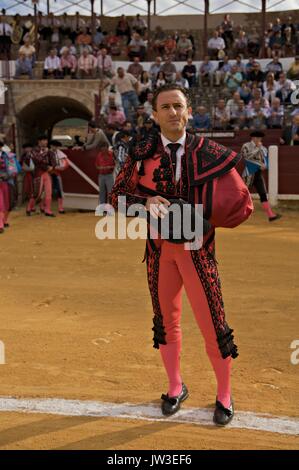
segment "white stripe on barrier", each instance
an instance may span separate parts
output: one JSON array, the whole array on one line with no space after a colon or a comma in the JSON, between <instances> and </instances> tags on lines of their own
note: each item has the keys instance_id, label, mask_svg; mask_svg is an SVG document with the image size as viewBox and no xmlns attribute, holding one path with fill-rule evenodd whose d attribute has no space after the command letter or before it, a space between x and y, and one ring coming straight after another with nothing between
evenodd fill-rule
<instances>
[{"instance_id":1,"label":"white stripe on barrier","mask_svg":"<svg viewBox=\"0 0 299 470\"><path fill-rule=\"evenodd\" d=\"M76 165L69 159L70 166L87 182L95 189L98 191L99 191L99 186L92 180Z\"/></svg>"}]
</instances>

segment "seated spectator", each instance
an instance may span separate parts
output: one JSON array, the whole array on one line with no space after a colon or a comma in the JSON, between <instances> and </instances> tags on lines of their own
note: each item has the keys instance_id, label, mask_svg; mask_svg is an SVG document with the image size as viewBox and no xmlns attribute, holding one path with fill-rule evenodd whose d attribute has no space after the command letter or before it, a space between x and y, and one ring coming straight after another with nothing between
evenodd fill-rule
<instances>
[{"instance_id":1,"label":"seated spectator","mask_svg":"<svg viewBox=\"0 0 299 470\"><path fill-rule=\"evenodd\" d=\"M133 63L128 66L127 72L131 74L138 80L139 80L143 71L143 67L140 63L140 58L139 56L135 56L133 59Z\"/></svg>"},{"instance_id":2,"label":"seated spectator","mask_svg":"<svg viewBox=\"0 0 299 470\"><path fill-rule=\"evenodd\" d=\"M219 61L218 68L215 72L215 82L216 86L220 86L220 84L224 83L224 80L228 72L230 72L232 67L230 63L229 62L229 58L226 54L223 59L222 61Z\"/></svg>"},{"instance_id":3,"label":"seated spectator","mask_svg":"<svg viewBox=\"0 0 299 470\"><path fill-rule=\"evenodd\" d=\"M299 80L299 56L296 56L294 61L287 72L287 78L291 80Z\"/></svg>"},{"instance_id":4,"label":"seated spectator","mask_svg":"<svg viewBox=\"0 0 299 470\"><path fill-rule=\"evenodd\" d=\"M230 124L232 128L236 131L241 130L248 129L248 112L245 105L244 101L240 99L238 103L238 104L237 108L234 108L231 115L230 116Z\"/></svg>"},{"instance_id":5,"label":"seated spectator","mask_svg":"<svg viewBox=\"0 0 299 470\"><path fill-rule=\"evenodd\" d=\"M226 14L223 21L220 26L222 31L223 31L222 36L225 42L226 48L231 48L234 42L233 25L233 21L230 16L229 14Z\"/></svg>"},{"instance_id":6,"label":"seated spectator","mask_svg":"<svg viewBox=\"0 0 299 470\"><path fill-rule=\"evenodd\" d=\"M126 118L124 112L116 108L118 107L114 105L115 106L110 106L107 118L107 122L109 126L113 125L114 126L118 128L119 128L123 125L126 120Z\"/></svg>"},{"instance_id":7,"label":"seated spectator","mask_svg":"<svg viewBox=\"0 0 299 470\"><path fill-rule=\"evenodd\" d=\"M192 56L192 43L185 33L183 33L180 37L177 43L176 50L176 55L178 60L185 60L190 57Z\"/></svg>"},{"instance_id":8,"label":"seated spectator","mask_svg":"<svg viewBox=\"0 0 299 470\"><path fill-rule=\"evenodd\" d=\"M89 53L89 50L85 48L79 58L78 63L78 77L81 79L85 79L83 78L90 79L94 79L96 75L97 61L97 60L93 55Z\"/></svg>"},{"instance_id":9,"label":"seated spectator","mask_svg":"<svg viewBox=\"0 0 299 470\"><path fill-rule=\"evenodd\" d=\"M249 55L254 55L252 56L257 57L259 55L260 43L260 35L255 27L253 27L248 35L248 41L247 50Z\"/></svg>"},{"instance_id":10,"label":"seated spectator","mask_svg":"<svg viewBox=\"0 0 299 470\"><path fill-rule=\"evenodd\" d=\"M239 54L243 57L246 56L247 51L248 41L245 31L241 30L239 33L238 37L235 39L234 44L234 48L235 54Z\"/></svg>"},{"instance_id":11,"label":"seated spectator","mask_svg":"<svg viewBox=\"0 0 299 470\"><path fill-rule=\"evenodd\" d=\"M282 30L282 26L281 21L279 17L277 17L274 22L272 28L273 33L281 32Z\"/></svg>"},{"instance_id":12,"label":"seated spectator","mask_svg":"<svg viewBox=\"0 0 299 470\"><path fill-rule=\"evenodd\" d=\"M139 90L138 91L139 100L142 105L145 101L146 101L148 92L151 91L152 91L152 83L149 77L149 75L147 71L143 71L140 78L138 86Z\"/></svg>"},{"instance_id":13,"label":"seated spectator","mask_svg":"<svg viewBox=\"0 0 299 470\"><path fill-rule=\"evenodd\" d=\"M278 88L277 82L275 81L273 72L272 74L270 71L267 75L266 80L262 85L262 89L264 97L265 98L270 102L272 103L276 95Z\"/></svg>"},{"instance_id":14,"label":"seated spectator","mask_svg":"<svg viewBox=\"0 0 299 470\"><path fill-rule=\"evenodd\" d=\"M231 118L234 117L235 113L235 112L239 107L240 99L241 101L240 95L238 91L235 91L233 94L232 98L229 99L226 104L226 108Z\"/></svg>"},{"instance_id":15,"label":"seated spectator","mask_svg":"<svg viewBox=\"0 0 299 470\"><path fill-rule=\"evenodd\" d=\"M209 39L208 44L208 53L212 60L213 59L219 59L219 51L224 51L226 46L223 38L219 36L219 33L216 29L213 33L213 37Z\"/></svg>"},{"instance_id":16,"label":"seated spectator","mask_svg":"<svg viewBox=\"0 0 299 470\"><path fill-rule=\"evenodd\" d=\"M297 114L293 117L292 124L292 125L287 126L283 129L282 136L280 140L281 145L288 145L292 146L295 145L299 145L299 114Z\"/></svg>"},{"instance_id":17,"label":"seated spectator","mask_svg":"<svg viewBox=\"0 0 299 470\"><path fill-rule=\"evenodd\" d=\"M191 33L190 31L187 35L187 39L189 39L190 40L192 45L192 49L191 58L194 58L195 56L196 49L195 44L195 40L192 34Z\"/></svg>"},{"instance_id":18,"label":"seated spectator","mask_svg":"<svg viewBox=\"0 0 299 470\"><path fill-rule=\"evenodd\" d=\"M259 62L254 62L253 66L253 70L247 75L247 80L252 83L255 82L257 83L257 86L262 86L262 82L264 81L264 74L261 69L261 66Z\"/></svg>"},{"instance_id":19,"label":"seated spectator","mask_svg":"<svg viewBox=\"0 0 299 470\"><path fill-rule=\"evenodd\" d=\"M211 127L211 122L209 114L207 112L206 108L203 106L197 106L195 114L194 112L193 118L191 124L193 129L197 132L204 132L208 131Z\"/></svg>"},{"instance_id":20,"label":"seated spectator","mask_svg":"<svg viewBox=\"0 0 299 470\"><path fill-rule=\"evenodd\" d=\"M149 118L149 116L145 111L144 105L138 105L134 119L133 124L134 124L138 134L140 130L144 125L145 121Z\"/></svg>"},{"instance_id":21,"label":"seated spectator","mask_svg":"<svg viewBox=\"0 0 299 470\"><path fill-rule=\"evenodd\" d=\"M219 99L217 105L214 109L213 114L213 129L218 130L225 130L229 129L230 116L225 106L225 102L223 99Z\"/></svg>"},{"instance_id":22,"label":"seated spectator","mask_svg":"<svg viewBox=\"0 0 299 470\"><path fill-rule=\"evenodd\" d=\"M254 104L254 100L255 102L256 100L260 102L262 108L269 110L270 108L270 104L268 100L265 96L262 95L262 92L260 88L256 87L252 89L252 97L248 105L248 109L253 108Z\"/></svg>"},{"instance_id":23,"label":"seated spectator","mask_svg":"<svg viewBox=\"0 0 299 470\"><path fill-rule=\"evenodd\" d=\"M63 43L64 44L59 53L62 54L65 47L70 50L68 52L76 57L77 51L75 46L70 39L66 39Z\"/></svg>"},{"instance_id":24,"label":"seated spectator","mask_svg":"<svg viewBox=\"0 0 299 470\"><path fill-rule=\"evenodd\" d=\"M107 49L111 55L112 56L119 56L121 53L121 45L118 36L114 35L114 33L110 31L106 36L103 41L102 43Z\"/></svg>"},{"instance_id":25,"label":"seated spectator","mask_svg":"<svg viewBox=\"0 0 299 470\"><path fill-rule=\"evenodd\" d=\"M91 46L92 42L92 38L90 34L87 32L87 28L85 27L83 28L81 28L80 33L77 37L76 40L76 45L78 46L79 52L81 55L83 51L83 49L86 49L86 46Z\"/></svg>"},{"instance_id":26,"label":"seated spectator","mask_svg":"<svg viewBox=\"0 0 299 470\"><path fill-rule=\"evenodd\" d=\"M179 71L177 71L174 83L186 89L190 88L189 87L189 84L187 80L183 77L182 78L182 73Z\"/></svg>"},{"instance_id":27,"label":"seated spectator","mask_svg":"<svg viewBox=\"0 0 299 470\"><path fill-rule=\"evenodd\" d=\"M274 56L272 61L267 64L265 70L266 74L268 72L272 72L274 75L275 80L278 80L279 76L280 73L283 72L283 67L281 63L280 61L279 63L279 58L278 56Z\"/></svg>"},{"instance_id":28,"label":"seated spectator","mask_svg":"<svg viewBox=\"0 0 299 470\"><path fill-rule=\"evenodd\" d=\"M187 59L187 63L184 67L182 71L182 76L186 79L187 79L189 86L189 88L195 86L196 82L196 66L193 64L192 59L193 58L189 58Z\"/></svg>"},{"instance_id":29,"label":"seated spectator","mask_svg":"<svg viewBox=\"0 0 299 470\"><path fill-rule=\"evenodd\" d=\"M131 37L131 32L129 23L125 15L123 14L118 22L116 30L116 36L122 37L123 36L127 37L127 44L129 44Z\"/></svg>"},{"instance_id":30,"label":"seated spectator","mask_svg":"<svg viewBox=\"0 0 299 470\"><path fill-rule=\"evenodd\" d=\"M289 57L294 56L295 52L295 38L290 27L286 27L288 28L285 28L283 36L283 57Z\"/></svg>"},{"instance_id":31,"label":"seated spectator","mask_svg":"<svg viewBox=\"0 0 299 470\"><path fill-rule=\"evenodd\" d=\"M236 62L234 64L237 68L238 71L242 73L243 78L245 78L247 73L246 71L246 67L244 63L243 64L241 55L237 55L236 58Z\"/></svg>"},{"instance_id":32,"label":"seated spectator","mask_svg":"<svg viewBox=\"0 0 299 470\"><path fill-rule=\"evenodd\" d=\"M253 71L253 67L256 62L253 56L250 56L247 63L246 62L245 69L245 77L248 81L248 75Z\"/></svg>"},{"instance_id":33,"label":"seated spectator","mask_svg":"<svg viewBox=\"0 0 299 470\"><path fill-rule=\"evenodd\" d=\"M209 83L208 84L211 89L213 85L213 66L209 56L205 56L203 61L199 68L199 85L202 87L205 83Z\"/></svg>"},{"instance_id":34,"label":"seated spectator","mask_svg":"<svg viewBox=\"0 0 299 470\"><path fill-rule=\"evenodd\" d=\"M158 73L156 83L156 88L158 88L164 86L166 83L166 76L165 74L162 70Z\"/></svg>"},{"instance_id":35,"label":"seated spectator","mask_svg":"<svg viewBox=\"0 0 299 470\"><path fill-rule=\"evenodd\" d=\"M270 38L269 43L269 47L271 52L271 56L274 57L275 56L282 57L284 44L285 44L285 40L282 35L281 31L278 31L274 33L274 35Z\"/></svg>"},{"instance_id":36,"label":"seated spectator","mask_svg":"<svg viewBox=\"0 0 299 470\"><path fill-rule=\"evenodd\" d=\"M274 98L272 102L272 104L269 111L268 120L268 128L277 129L281 129L283 125L284 115L284 108L281 104L279 98Z\"/></svg>"},{"instance_id":37,"label":"seated spectator","mask_svg":"<svg viewBox=\"0 0 299 470\"><path fill-rule=\"evenodd\" d=\"M162 65L162 58L159 56L157 56L154 63L151 64L149 71L149 75L150 79L152 82L153 86L155 86L158 74L161 69Z\"/></svg>"},{"instance_id":38,"label":"seated spectator","mask_svg":"<svg viewBox=\"0 0 299 470\"><path fill-rule=\"evenodd\" d=\"M31 44L31 40L29 36L28 35L25 39L24 37L24 44L20 47L19 52L20 53L24 54L26 58L30 60L33 69L36 59L36 51L35 47Z\"/></svg>"},{"instance_id":39,"label":"seated spectator","mask_svg":"<svg viewBox=\"0 0 299 470\"><path fill-rule=\"evenodd\" d=\"M292 16L290 16L286 19L288 20L283 24L281 30L284 37L285 35L285 30L289 28L291 31L293 39L295 39L296 27L294 23L293 22Z\"/></svg>"},{"instance_id":40,"label":"seated spectator","mask_svg":"<svg viewBox=\"0 0 299 470\"><path fill-rule=\"evenodd\" d=\"M161 26L156 26L155 31L154 31L152 40L153 44L153 48L155 52L161 55L165 54L164 53L164 49L166 37L166 35Z\"/></svg>"},{"instance_id":41,"label":"seated spectator","mask_svg":"<svg viewBox=\"0 0 299 470\"><path fill-rule=\"evenodd\" d=\"M165 55L168 56L175 56L177 44L174 38L170 35L168 35L164 43L164 47ZM166 61L166 56L165 59Z\"/></svg>"},{"instance_id":42,"label":"seated spectator","mask_svg":"<svg viewBox=\"0 0 299 470\"><path fill-rule=\"evenodd\" d=\"M261 130L266 129L267 125L266 126L267 123L268 113L266 109L261 107L261 103L260 100L255 100L253 103L253 107L249 109L248 110L248 117L250 130L251 129Z\"/></svg>"},{"instance_id":43,"label":"seated spectator","mask_svg":"<svg viewBox=\"0 0 299 470\"><path fill-rule=\"evenodd\" d=\"M226 76L225 77L225 83L230 92L238 91L237 90L243 81L243 77L240 71L239 73L237 68L234 64L231 69L231 71L227 72Z\"/></svg>"},{"instance_id":44,"label":"seated spectator","mask_svg":"<svg viewBox=\"0 0 299 470\"><path fill-rule=\"evenodd\" d=\"M60 57L61 63L61 67L63 75L63 77L70 75L72 79L76 78L77 60L75 56L71 54L70 53L69 49L65 46L62 50L61 59Z\"/></svg>"},{"instance_id":45,"label":"seated spectator","mask_svg":"<svg viewBox=\"0 0 299 470\"><path fill-rule=\"evenodd\" d=\"M144 103L144 109L147 115L150 116L152 115L153 111L153 97L154 95L152 91L148 91L147 94L147 98L145 102Z\"/></svg>"},{"instance_id":46,"label":"seated spectator","mask_svg":"<svg viewBox=\"0 0 299 470\"><path fill-rule=\"evenodd\" d=\"M143 36L147 28L147 25L144 19L140 17L140 14L137 14L135 18L133 19L132 24L132 29L140 35Z\"/></svg>"},{"instance_id":47,"label":"seated spectator","mask_svg":"<svg viewBox=\"0 0 299 470\"><path fill-rule=\"evenodd\" d=\"M103 105L100 112L104 117L104 118L107 122L108 116L108 114L111 107L116 107L118 111L119 110L123 111L123 109L121 105L114 94L110 94L108 97L108 101L105 103Z\"/></svg>"},{"instance_id":48,"label":"seated spectator","mask_svg":"<svg viewBox=\"0 0 299 470\"><path fill-rule=\"evenodd\" d=\"M111 78L114 74L113 62L111 56L106 52L108 52L106 48L101 48L98 54L97 61L97 63L99 71L99 78L102 78L101 79L105 77Z\"/></svg>"},{"instance_id":49,"label":"seated spectator","mask_svg":"<svg viewBox=\"0 0 299 470\"><path fill-rule=\"evenodd\" d=\"M31 60L27 57L26 57L25 53L21 52L19 52L19 56L17 60L16 61L16 67L15 74L14 78L17 79L22 75L28 75L31 80L33 77L32 64Z\"/></svg>"},{"instance_id":50,"label":"seated spectator","mask_svg":"<svg viewBox=\"0 0 299 470\"><path fill-rule=\"evenodd\" d=\"M173 82L175 80L176 72L177 72L175 64L173 63L171 57L166 57L165 60L164 64L162 65L161 70L165 75L165 79L167 83Z\"/></svg>"},{"instance_id":51,"label":"seated spectator","mask_svg":"<svg viewBox=\"0 0 299 470\"><path fill-rule=\"evenodd\" d=\"M144 61L146 52L146 44L142 38L137 32L133 33L132 38L128 46L128 55L131 60L136 56L140 58L140 61Z\"/></svg>"},{"instance_id":52,"label":"seated spectator","mask_svg":"<svg viewBox=\"0 0 299 470\"><path fill-rule=\"evenodd\" d=\"M237 91L239 92L241 100L244 101L245 105L246 107L252 98L251 88L248 86L248 82L245 80L243 80L240 87L239 87Z\"/></svg>"},{"instance_id":53,"label":"seated spectator","mask_svg":"<svg viewBox=\"0 0 299 470\"><path fill-rule=\"evenodd\" d=\"M51 49L48 55L45 60L44 64L43 77L45 79L49 78L48 77L57 79L61 78L62 74L61 63L60 59L57 55L55 49Z\"/></svg>"},{"instance_id":54,"label":"seated spectator","mask_svg":"<svg viewBox=\"0 0 299 470\"><path fill-rule=\"evenodd\" d=\"M290 102L292 93L296 90L296 86L291 80L286 78L286 74L284 72L279 75L279 79L277 84L278 86L277 93L276 91L276 96L280 99L283 104L289 104Z\"/></svg>"}]
</instances>

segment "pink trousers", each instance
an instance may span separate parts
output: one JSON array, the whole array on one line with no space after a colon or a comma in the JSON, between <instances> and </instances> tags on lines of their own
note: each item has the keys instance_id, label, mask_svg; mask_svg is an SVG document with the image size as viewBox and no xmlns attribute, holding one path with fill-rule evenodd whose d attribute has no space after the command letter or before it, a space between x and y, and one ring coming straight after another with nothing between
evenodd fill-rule
<instances>
[{"instance_id":1,"label":"pink trousers","mask_svg":"<svg viewBox=\"0 0 299 470\"><path fill-rule=\"evenodd\" d=\"M7 223L8 216L9 212L10 203L9 190L9 184L5 181L0 181L0 229L4 228L4 224Z\"/></svg>"},{"instance_id":2,"label":"pink trousers","mask_svg":"<svg viewBox=\"0 0 299 470\"><path fill-rule=\"evenodd\" d=\"M184 249L184 244L174 244L164 241L162 245L159 266L159 281L158 285L159 299L166 335L166 345L160 345L160 351L169 381L168 395L175 396L180 393L182 381L180 373L180 357L182 341L182 336L180 323L182 310L182 292L184 286L194 314L196 321L204 339L206 351L215 373L217 382L217 397L227 408L230 404L230 379L231 357L223 359L219 350L215 331L211 316L210 310L204 290L192 260L190 251Z\"/></svg>"},{"instance_id":3,"label":"pink trousers","mask_svg":"<svg viewBox=\"0 0 299 470\"><path fill-rule=\"evenodd\" d=\"M45 196L43 202L42 200L41 206L45 211L47 213L51 213L52 189L52 181L51 176L48 172L44 172L41 174L40 181L40 186L38 194L38 198L42 193L43 191L45 192ZM27 211L31 211L34 209L35 205L35 200L34 198L30 198L27 208Z\"/></svg>"}]
</instances>

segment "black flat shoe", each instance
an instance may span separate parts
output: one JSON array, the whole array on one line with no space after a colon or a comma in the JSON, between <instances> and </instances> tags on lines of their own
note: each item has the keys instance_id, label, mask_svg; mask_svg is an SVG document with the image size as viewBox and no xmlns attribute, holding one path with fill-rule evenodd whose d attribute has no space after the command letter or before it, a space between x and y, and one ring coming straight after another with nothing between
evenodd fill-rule
<instances>
[{"instance_id":1,"label":"black flat shoe","mask_svg":"<svg viewBox=\"0 0 299 470\"><path fill-rule=\"evenodd\" d=\"M225 426L233 419L234 413L234 405L232 400L230 407L226 409L216 398L216 401L213 419L214 423L219 426Z\"/></svg>"},{"instance_id":2,"label":"black flat shoe","mask_svg":"<svg viewBox=\"0 0 299 470\"><path fill-rule=\"evenodd\" d=\"M55 214L53 213L46 213L45 211L44 215L48 217L55 217Z\"/></svg>"},{"instance_id":3,"label":"black flat shoe","mask_svg":"<svg viewBox=\"0 0 299 470\"><path fill-rule=\"evenodd\" d=\"M26 214L27 216L31 216L31 211L26 210Z\"/></svg>"},{"instance_id":4,"label":"black flat shoe","mask_svg":"<svg viewBox=\"0 0 299 470\"><path fill-rule=\"evenodd\" d=\"M274 215L276 216L270 217L269 218L269 222L272 222L281 218L283 216L279 214Z\"/></svg>"},{"instance_id":5,"label":"black flat shoe","mask_svg":"<svg viewBox=\"0 0 299 470\"><path fill-rule=\"evenodd\" d=\"M167 393L166 395L162 394L161 397L162 401L161 406L162 413L167 416L176 413L180 408L180 403L184 401L188 398L189 395L187 387L183 383L182 385L182 390L180 394L178 396L170 397L169 397Z\"/></svg>"},{"instance_id":6,"label":"black flat shoe","mask_svg":"<svg viewBox=\"0 0 299 470\"><path fill-rule=\"evenodd\" d=\"M10 226L9 223L5 223L4 226L6 228L8 228Z\"/></svg>"},{"instance_id":7,"label":"black flat shoe","mask_svg":"<svg viewBox=\"0 0 299 470\"><path fill-rule=\"evenodd\" d=\"M65 211L63 210L59 210L59 214L65 214Z\"/></svg>"}]
</instances>

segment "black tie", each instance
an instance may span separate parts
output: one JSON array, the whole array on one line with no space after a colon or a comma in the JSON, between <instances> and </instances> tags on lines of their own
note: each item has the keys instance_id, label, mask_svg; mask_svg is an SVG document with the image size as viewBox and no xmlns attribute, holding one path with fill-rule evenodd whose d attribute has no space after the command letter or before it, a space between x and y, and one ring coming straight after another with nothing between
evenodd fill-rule
<instances>
[{"instance_id":1,"label":"black tie","mask_svg":"<svg viewBox=\"0 0 299 470\"><path fill-rule=\"evenodd\" d=\"M172 144L167 144L167 146L170 150L170 153L174 175L176 175L176 157L177 151L179 148L181 144L175 143L170 143Z\"/></svg>"}]
</instances>

